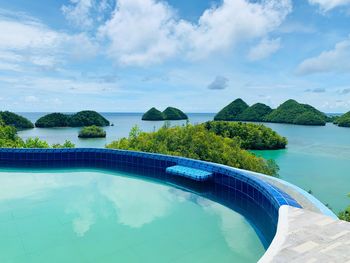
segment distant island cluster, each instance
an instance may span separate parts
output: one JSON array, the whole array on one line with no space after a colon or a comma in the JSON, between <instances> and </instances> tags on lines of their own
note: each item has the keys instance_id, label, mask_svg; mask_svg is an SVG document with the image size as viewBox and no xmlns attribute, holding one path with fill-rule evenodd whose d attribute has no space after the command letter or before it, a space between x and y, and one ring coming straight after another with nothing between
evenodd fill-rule
<instances>
[{"instance_id":1,"label":"distant island cluster","mask_svg":"<svg viewBox=\"0 0 350 263\"><path fill-rule=\"evenodd\" d=\"M311 125L324 126L328 122L334 121L335 120L310 105L298 103L297 101L291 99L286 101L275 109L273 109L262 103L257 103L251 106L250 106L241 99L237 99L225 107L215 116L214 120L237 121L269 122L276 123L284 123L302 125Z\"/></svg>"},{"instance_id":2,"label":"distant island cluster","mask_svg":"<svg viewBox=\"0 0 350 263\"><path fill-rule=\"evenodd\" d=\"M341 116L329 116L310 105L300 103L292 99L287 100L275 109L273 109L267 105L262 103L257 103L251 106L250 106L240 98L238 98L226 106L215 115L214 120L217 121L239 121L262 122L281 123L301 125L324 126L327 122L331 122L341 127L350 127L350 111ZM142 116L142 120L153 121L176 120L181 120L188 119L187 115L177 108L169 107L164 111L162 112L153 107Z\"/></svg>"},{"instance_id":3,"label":"distant island cluster","mask_svg":"<svg viewBox=\"0 0 350 263\"><path fill-rule=\"evenodd\" d=\"M214 117L214 121L237 121L260 122L285 123L290 124L303 125L324 126L327 122L331 122L340 127L350 127L350 111L340 116L329 116L310 105L300 103L291 99L286 101L275 109L273 109L267 105L262 103L257 103L250 106L242 99L238 98L219 111ZM12 126L17 129L46 128L71 127L84 127L79 134L79 138L89 138L106 137L106 132L100 127L103 127L111 125L109 121L96 111L85 110L74 114L52 113L46 115L38 119L34 124L26 118L15 113L7 111L0 112L0 118L5 125ZM168 107L162 112L154 107L142 115L142 120L147 121L182 120L187 120L188 116L184 112L177 108L173 107Z\"/></svg>"}]
</instances>

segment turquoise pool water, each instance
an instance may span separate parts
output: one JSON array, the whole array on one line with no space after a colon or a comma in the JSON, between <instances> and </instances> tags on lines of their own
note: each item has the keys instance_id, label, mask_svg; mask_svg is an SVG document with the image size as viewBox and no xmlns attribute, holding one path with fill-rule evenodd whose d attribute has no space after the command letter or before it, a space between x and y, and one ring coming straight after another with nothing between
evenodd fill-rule
<instances>
[{"instance_id":1,"label":"turquoise pool water","mask_svg":"<svg viewBox=\"0 0 350 263\"><path fill-rule=\"evenodd\" d=\"M226 207L195 194L167 185L135 178L130 173L93 170L18 170L0 169L0 262L27 262L66 262L237 262L256 262L265 251L254 229L243 216Z\"/></svg>"}]
</instances>

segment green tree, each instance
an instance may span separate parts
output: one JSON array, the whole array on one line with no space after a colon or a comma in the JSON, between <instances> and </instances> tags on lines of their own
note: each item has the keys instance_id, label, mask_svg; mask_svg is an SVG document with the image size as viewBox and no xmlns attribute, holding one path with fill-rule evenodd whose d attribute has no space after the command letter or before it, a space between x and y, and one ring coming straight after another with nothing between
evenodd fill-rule
<instances>
[{"instance_id":1,"label":"green tree","mask_svg":"<svg viewBox=\"0 0 350 263\"><path fill-rule=\"evenodd\" d=\"M101 127L95 126L86 126L88 127L83 127L79 133L78 137L81 138L102 138L106 137L106 133Z\"/></svg>"},{"instance_id":2,"label":"green tree","mask_svg":"<svg viewBox=\"0 0 350 263\"><path fill-rule=\"evenodd\" d=\"M213 132L218 135L229 138L238 140L240 143L242 148L246 149L255 150L263 150L282 149L286 147L287 143L287 139L281 136L270 128L266 127L265 125L259 124L237 122L217 121L210 121L203 124L206 129Z\"/></svg>"},{"instance_id":3,"label":"green tree","mask_svg":"<svg viewBox=\"0 0 350 263\"><path fill-rule=\"evenodd\" d=\"M345 210L341 211L338 216L339 218L339 219L350 222L350 206L348 206ZM350 197L350 194L348 194L348 197Z\"/></svg>"},{"instance_id":4,"label":"green tree","mask_svg":"<svg viewBox=\"0 0 350 263\"><path fill-rule=\"evenodd\" d=\"M111 148L149 152L166 154L191 158L218 163L271 175L276 175L278 172L277 165L272 165L272 161L267 161L254 155L246 150L240 148L241 142L235 138L226 138L218 135L208 130L202 125L185 125L187 126L163 127L157 131L148 133L144 132L140 132L137 128L132 129L128 138L123 138L107 145L107 148Z\"/></svg>"}]
</instances>

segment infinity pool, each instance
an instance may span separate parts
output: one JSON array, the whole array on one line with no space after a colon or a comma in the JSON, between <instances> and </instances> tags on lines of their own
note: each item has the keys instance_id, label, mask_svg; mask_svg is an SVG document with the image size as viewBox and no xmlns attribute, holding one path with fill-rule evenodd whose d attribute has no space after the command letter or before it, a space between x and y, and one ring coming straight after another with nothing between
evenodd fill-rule
<instances>
[{"instance_id":1,"label":"infinity pool","mask_svg":"<svg viewBox=\"0 0 350 263\"><path fill-rule=\"evenodd\" d=\"M254 229L243 216L226 207L195 194L172 186L135 178L130 173L80 169L60 170L17 170L0 169L0 263L10 262L14 263L25 262L66 262L100 262L163 262L256 262L263 254L265 250Z\"/></svg>"}]
</instances>

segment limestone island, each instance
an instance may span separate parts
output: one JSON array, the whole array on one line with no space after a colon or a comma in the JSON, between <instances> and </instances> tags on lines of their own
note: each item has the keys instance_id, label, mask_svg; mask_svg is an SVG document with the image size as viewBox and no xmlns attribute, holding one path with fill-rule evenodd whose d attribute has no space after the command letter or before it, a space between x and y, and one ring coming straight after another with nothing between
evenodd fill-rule
<instances>
[{"instance_id":1,"label":"limestone island","mask_svg":"<svg viewBox=\"0 0 350 263\"><path fill-rule=\"evenodd\" d=\"M350 127L350 111L344 114L339 117L336 117L334 120L334 124L339 126L340 127Z\"/></svg>"},{"instance_id":2,"label":"limestone island","mask_svg":"<svg viewBox=\"0 0 350 263\"><path fill-rule=\"evenodd\" d=\"M297 101L291 99L281 104L278 108L273 110L268 106L261 103L257 103L251 106L250 106L241 99L237 99L225 107L214 117L214 120L235 121L247 121L262 122L285 123L301 125L305 125L324 126L329 118L323 113L311 106L312 105L298 103Z\"/></svg>"},{"instance_id":3,"label":"limestone island","mask_svg":"<svg viewBox=\"0 0 350 263\"><path fill-rule=\"evenodd\" d=\"M106 132L100 127L94 125L92 126L83 127L79 133L78 137L81 138L105 138L106 136Z\"/></svg>"},{"instance_id":4,"label":"limestone island","mask_svg":"<svg viewBox=\"0 0 350 263\"><path fill-rule=\"evenodd\" d=\"M44 128L65 127L76 127L93 126L97 126L101 127L110 125L110 122L106 119L100 114L94 111L81 111L72 115L60 113L52 113L44 116L40 118L36 121L35 126L39 128Z\"/></svg>"},{"instance_id":5,"label":"limestone island","mask_svg":"<svg viewBox=\"0 0 350 263\"><path fill-rule=\"evenodd\" d=\"M0 112L0 118L3 122L6 125L15 127L17 129L29 129L34 128L34 127L33 123L26 118L17 114L7 111L4 111Z\"/></svg>"},{"instance_id":6,"label":"limestone island","mask_svg":"<svg viewBox=\"0 0 350 263\"><path fill-rule=\"evenodd\" d=\"M184 120L188 119L188 117L185 113L178 109L173 107L168 107L162 112L157 109L153 107L145 113L142 117L142 120L151 121L155 121L174 120Z\"/></svg>"}]
</instances>

